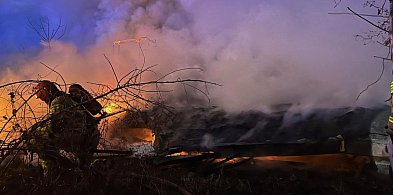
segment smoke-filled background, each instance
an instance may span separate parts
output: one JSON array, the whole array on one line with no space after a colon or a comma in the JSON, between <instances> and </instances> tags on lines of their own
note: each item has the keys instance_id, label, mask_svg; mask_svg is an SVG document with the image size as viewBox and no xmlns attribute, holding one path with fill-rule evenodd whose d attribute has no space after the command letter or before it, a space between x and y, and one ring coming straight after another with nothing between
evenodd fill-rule
<instances>
[{"instance_id":1,"label":"smoke-filled background","mask_svg":"<svg viewBox=\"0 0 393 195\"><path fill-rule=\"evenodd\" d=\"M386 62L385 73L381 80L362 95L355 104L356 96L369 84L377 79L382 69L382 62L372 56L386 57L388 50L377 44L364 44L363 40L356 39L354 35L368 32L372 27L355 16L341 15L329 15L328 12L347 12L346 5L360 12L371 12L376 10L364 8L362 2L350 2L344 1L334 9L334 1L248 0L237 1L233 0L120 0L14 1L0 0L0 51L1 83L24 79L37 79L51 72L39 62L43 62L61 73L67 82L78 82L85 86L87 81L115 84L115 78L103 54L107 55L112 62L118 74L122 75L137 67L141 68L144 59L138 45L132 42L113 47L113 41L139 37L149 37L142 44L147 66L159 64L154 70L161 75L184 67L203 68L203 73L197 71L185 74L174 75L173 79L182 78L198 78L223 84L223 87L209 87L209 93L213 104L220 106L229 111L238 111L254 109L262 110L273 104L293 103L303 108L322 107L365 106L370 107L382 104L389 94L389 82L391 78L391 62ZM59 40L53 39L49 47L34 30L42 18L49 18L52 29L61 22L63 35ZM49 78L56 79L57 75L52 72Z\"/></svg>"}]
</instances>

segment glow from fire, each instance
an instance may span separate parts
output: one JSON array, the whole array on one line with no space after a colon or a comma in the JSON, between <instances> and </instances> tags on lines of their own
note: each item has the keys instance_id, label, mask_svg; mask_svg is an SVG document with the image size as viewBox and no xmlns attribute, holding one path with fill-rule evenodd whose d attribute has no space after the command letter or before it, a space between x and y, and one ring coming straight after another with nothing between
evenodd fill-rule
<instances>
[{"instance_id":1,"label":"glow from fire","mask_svg":"<svg viewBox=\"0 0 393 195\"><path fill-rule=\"evenodd\" d=\"M295 163L301 168L306 169L312 169L318 171L330 171L328 170L337 171L357 171L357 169L365 165L370 163L372 157L366 156L360 156L348 154L323 154L319 155L315 155L295 156L275 156L255 157L255 165L266 166L267 162L270 166L277 167L284 166Z\"/></svg>"},{"instance_id":2,"label":"glow from fire","mask_svg":"<svg viewBox=\"0 0 393 195\"><path fill-rule=\"evenodd\" d=\"M202 155L208 153L212 153L210 152L205 152L191 151L187 152L185 151L181 151L183 152L174 153L167 156L193 156Z\"/></svg>"},{"instance_id":3,"label":"glow from fire","mask_svg":"<svg viewBox=\"0 0 393 195\"><path fill-rule=\"evenodd\" d=\"M111 102L107 104L103 109L104 112L108 114L114 113L119 107L118 105L113 102Z\"/></svg>"},{"instance_id":4,"label":"glow from fire","mask_svg":"<svg viewBox=\"0 0 393 195\"><path fill-rule=\"evenodd\" d=\"M139 133L135 135L134 136L139 139L147 142L151 142L153 144L155 140L155 137L153 133L153 130L148 128L134 128L133 127L134 131L138 131Z\"/></svg>"},{"instance_id":5,"label":"glow from fire","mask_svg":"<svg viewBox=\"0 0 393 195\"><path fill-rule=\"evenodd\" d=\"M24 101L28 96L31 96L30 89L28 86L24 86L26 90L18 92L24 93L27 97L21 98L20 94L16 93L13 88L3 89L0 93L0 127L1 131L0 136L0 140L7 143L16 138L17 138L32 125L36 123L36 119L42 118L48 111L46 104L39 100L35 98L31 98L28 103L24 104Z\"/></svg>"},{"instance_id":6,"label":"glow from fire","mask_svg":"<svg viewBox=\"0 0 393 195\"><path fill-rule=\"evenodd\" d=\"M283 168L311 170L318 172L325 172L329 171L334 172L340 171L347 172L356 172L361 171L362 167L372 162L372 157L368 156L363 156L348 154L325 154L315 155L293 156L268 156L254 157L249 163L254 166L263 168L264 169L268 169ZM220 158L214 159L214 162L229 165L238 163L244 160L247 160L251 157L238 157L232 159ZM189 151L191 152L181 151L183 152L174 153L167 156L196 156L201 155L207 152ZM215 153L212 150L211 151L206 153Z\"/></svg>"}]
</instances>

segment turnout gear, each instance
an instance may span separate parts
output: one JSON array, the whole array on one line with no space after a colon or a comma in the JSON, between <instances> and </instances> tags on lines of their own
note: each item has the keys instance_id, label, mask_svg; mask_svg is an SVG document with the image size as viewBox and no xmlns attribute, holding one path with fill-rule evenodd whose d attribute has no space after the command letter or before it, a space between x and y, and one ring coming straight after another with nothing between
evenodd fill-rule
<instances>
[{"instance_id":1,"label":"turnout gear","mask_svg":"<svg viewBox=\"0 0 393 195\"><path fill-rule=\"evenodd\" d=\"M70 92L71 97L75 102L80 103L81 103L83 107L93 115L95 115L99 113L103 107L102 106L98 101L91 96L91 94L80 85L78 84L72 84L69 89L69 94Z\"/></svg>"},{"instance_id":2,"label":"turnout gear","mask_svg":"<svg viewBox=\"0 0 393 195\"><path fill-rule=\"evenodd\" d=\"M42 81L35 87L37 97L46 102L49 106L49 113L41 122L36 124L33 130L34 148L42 160L42 166L45 174L59 167L68 158L68 160L71 164L77 162L77 167L78 166L83 167L87 165L92 161L93 153L97 146L100 138L100 134L98 130L98 121L86 110L77 102L73 100L72 96L60 91L51 81ZM77 157L77 161L71 159L64 155L68 153L72 156Z\"/></svg>"},{"instance_id":3,"label":"turnout gear","mask_svg":"<svg viewBox=\"0 0 393 195\"><path fill-rule=\"evenodd\" d=\"M392 97L393 93L393 79L390 84L390 91L391 95L389 100L387 101L390 101L391 107L391 113L388 119L388 125L387 132L389 136L390 134L390 137L393 137L393 101Z\"/></svg>"},{"instance_id":4,"label":"turnout gear","mask_svg":"<svg viewBox=\"0 0 393 195\"><path fill-rule=\"evenodd\" d=\"M392 96L393 93L393 79L390 84L390 92Z\"/></svg>"},{"instance_id":5,"label":"turnout gear","mask_svg":"<svg viewBox=\"0 0 393 195\"><path fill-rule=\"evenodd\" d=\"M387 141L387 146L386 146L389 156L390 163L389 172L390 177L393 179L393 173L392 169L393 165L393 143L392 145L393 137L393 102L392 98L393 94L393 79L390 84L390 94L391 92L390 99L387 101L390 101L391 105L391 113L388 119L388 123L387 134L389 135Z\"/></svg>"}]
</instances>

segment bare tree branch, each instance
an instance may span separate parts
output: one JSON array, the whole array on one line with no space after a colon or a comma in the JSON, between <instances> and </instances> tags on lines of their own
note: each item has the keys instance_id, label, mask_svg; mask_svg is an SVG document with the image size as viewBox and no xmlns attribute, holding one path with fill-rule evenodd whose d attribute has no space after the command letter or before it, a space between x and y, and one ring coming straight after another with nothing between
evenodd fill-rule
<instances>
[{"instance_id":1,"label":"bare tree branch","mask_svg":"<svg viewBox=\"0 0 393 195\"><path fill-rule=\"evenodd\" d=\"M387 33L389 32L389 31L380 27L367 19L353 11L351 8L347 7L347 9L357 16L359 17L373 26Z\"/></svg>"}]
</instances>

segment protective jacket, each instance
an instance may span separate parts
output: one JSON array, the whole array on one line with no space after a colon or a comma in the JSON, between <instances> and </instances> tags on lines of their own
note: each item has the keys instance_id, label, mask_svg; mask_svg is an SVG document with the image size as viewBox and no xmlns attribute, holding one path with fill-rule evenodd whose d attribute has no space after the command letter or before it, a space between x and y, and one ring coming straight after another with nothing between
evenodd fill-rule
<instances>
[{"instance_id":1,"label":"protective jacket","mask_svg":"<svg viewBox=\"0 0 393 195\"><path fill-rule=\"evenodd\" d=\"M38 153L43 162L48 164L56 164L55 161L59 162L58 158L63 158L61 152L63 151L67 152L77 158L77 162L79 165L83 165L91 161L92 155L98 144L100 136L97 126L97 123L91 115L74 101L72 99L69 95L65 94L55 98L50 104L49 115L45 116L44 122L37 129L36 143L38 144Z\"/></svg>"},{"instance_id":2,"label":"protective jacket","mask_svg":"<svg viewBox=\"0 0 393 195\"><path fill-rule=\"evenodd\" d=\"M387 133L391 136L389 137L393 137L393 102L392 98L393 94L393 79L390 84L390 88L391 96L389 100L390 100L391 106L391 113L388 120L388 124Z\"/></svg>"},{"instance_id":3,"label":"protective jacket","mask_svg":"<svg viewBox=\"0 0 393 195\"><path fill-rule=\"evenodd\" d=\"M393 138L393 102L392 98L393 92L393 80L390 85L391 97L390 96L391 109L391 113L388 120L388 125L387 132L389 136L388 135L387 142L387 147L386 147L388 152L390 164L389 170L389 174L393 173L392 169L393 165L393 142L392 144ZM390 175L391 177L393 176L391 175Z\"/></svg>"}]
</instances>

